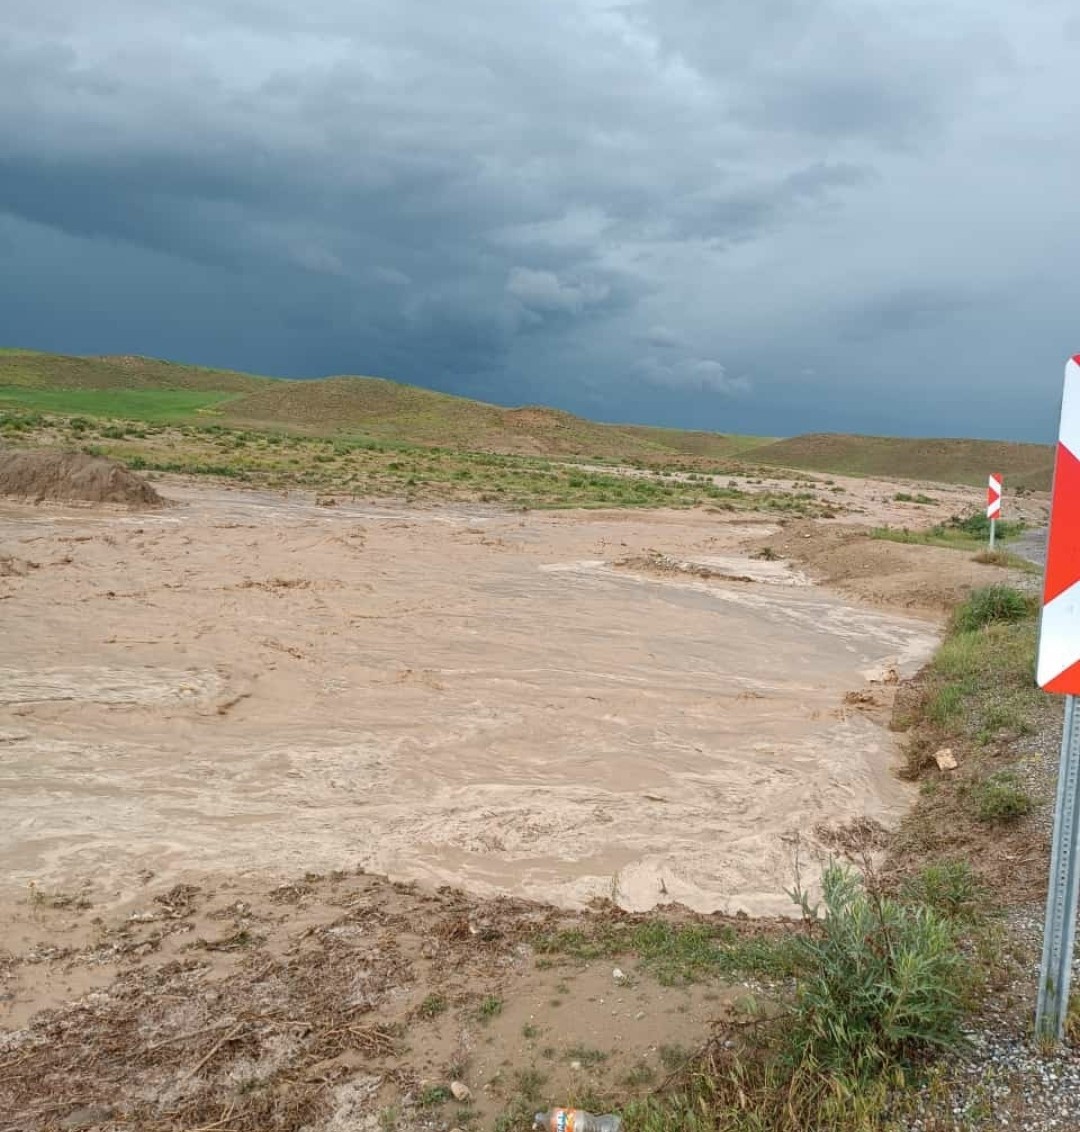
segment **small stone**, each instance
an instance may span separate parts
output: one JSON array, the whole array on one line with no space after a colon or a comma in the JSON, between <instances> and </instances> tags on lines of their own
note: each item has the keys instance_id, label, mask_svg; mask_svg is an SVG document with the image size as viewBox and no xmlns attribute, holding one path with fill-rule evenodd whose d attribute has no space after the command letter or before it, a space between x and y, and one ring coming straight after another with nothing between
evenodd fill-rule
<instances>
[{"instance_id":1,"label":"small stone","mask_svg":"<svg viewBox=\"0 0 1080 1132\"><path fill-rule=\"evenodd\" d=\"M940 770L944 771L957 770L958 764L951 748L944 748L935 753L934 759Z\"/></svg>"},{"instance_id":2,"label":"small stone","mask_svg":"<svg viewBox=\"0 0 1080 1132\"><path fill-rule=\"evenodd\" d=\"M450 1086L451 1093L455 1100L463 1103L469 1100L472 1095L470 1088L462 1082L458 1081L453 1081Z\"/></svg>"},{"instance_id":3,"label":"small stone","mask_svg":"<svg viewBox=\"0 0 1080 1132\"><path fill-rule=\"evenodd\" d=\"M570 1061L570 1067L572 1071L580 1071L582 1067L582 1063L578 1060Z\"/></svg>"}]
</instances>

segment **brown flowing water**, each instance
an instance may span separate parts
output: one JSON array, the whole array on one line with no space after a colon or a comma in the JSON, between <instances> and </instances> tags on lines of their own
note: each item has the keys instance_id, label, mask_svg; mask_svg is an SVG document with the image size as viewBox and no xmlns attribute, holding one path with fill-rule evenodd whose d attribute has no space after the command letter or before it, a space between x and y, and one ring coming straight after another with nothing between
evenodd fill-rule
<instances>
[{"instance_id":1,"label":"brown flowing water","mask_svg":"<svg viewBox=\"0 0 1080 1132\"><path fill-rule=\"evenodd\" d=\"M746 548L775 528L701 512L510 514L467 508L320 507L271 495L172 485L165 489L180 505L155 515L7 505L0 514L0 551L23 565L0 580L0 869L8 894L91 886L98 899L122 901L152 872L158 882L217 872L281 876L356 867L485 893L508 892L575 906L602 895L635 910L674 900L702 910L787 912L795 841L812 857L822 829L864 817L895 824L911 797L894 772L897 754L887 720L890 672L911 673L930 655L937 635L933 622L851 604L814 586L783 563L752 561ZM652 550L690 569L648 570Z\"/></svg>"}]
</instances>

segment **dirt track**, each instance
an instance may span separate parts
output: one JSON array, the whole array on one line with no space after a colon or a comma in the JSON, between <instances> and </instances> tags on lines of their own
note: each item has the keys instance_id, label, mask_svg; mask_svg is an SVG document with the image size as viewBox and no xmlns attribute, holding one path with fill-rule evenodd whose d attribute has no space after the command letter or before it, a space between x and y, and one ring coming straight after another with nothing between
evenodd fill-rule
<instances>
[{"instance_id":1,"label":"dirt track","mask_svg":"<svg viewBox=\"0 0 1080 1132\"><path fill-rule=\"evenodd\" d=\"M54 892L91 884L97 900L122 902L153 872L156 884L221 870L282 877L357 865L399 877L458 883L480 894L505 891L574 906L602 894L639 910L666 901L757 913L786 910L793 836L864 814L891 823L905 807L908 790L890 774L894 745L883 725L890 689L867 683L894 668L909 673L929 654L935 634L932 622L852 605L818 589L786 564L750 561L745 552L778 528L701 513L497 514L477 511L315 506L272 496L167 484L180 506L152 516L7 506L0 552L38 566L1 580L6 631L0 649L0 864L12 898L32 883ZM711 575L640 568L650 549ZM846 693L869 691L868 703L845 706Z\"/></svg>"}]
</instances>

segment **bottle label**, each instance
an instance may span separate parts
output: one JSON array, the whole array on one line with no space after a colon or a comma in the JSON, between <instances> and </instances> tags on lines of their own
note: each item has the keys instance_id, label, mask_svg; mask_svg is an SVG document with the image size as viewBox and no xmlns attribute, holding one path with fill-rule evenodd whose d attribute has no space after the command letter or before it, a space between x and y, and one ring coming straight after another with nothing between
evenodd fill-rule
<instances>
[{"instance_id":1,"label":"bottle label","mask_svg":"<svg viewBox=\"0 0 1080 1132\"><path fill-rule=\"evenodd\" d=\"M576 1110L558 1109L553 1112L552 1132L575 1132L576 1118Z\"/></svg>"}]
</instances>

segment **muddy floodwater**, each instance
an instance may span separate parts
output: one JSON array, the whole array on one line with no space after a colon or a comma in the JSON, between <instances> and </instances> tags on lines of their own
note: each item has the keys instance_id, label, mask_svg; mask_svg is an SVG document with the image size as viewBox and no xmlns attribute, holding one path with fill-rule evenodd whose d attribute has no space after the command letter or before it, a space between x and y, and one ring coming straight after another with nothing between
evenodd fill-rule
<instances>
[{"instance_id":1,"label":"muddy floodwater","mask_svg":"<svg viewBox=\"0 0 1080 1132\"><path fill-rule=\"evenodd\" d=\"M484 510L315 505L257 493L165 484L178 506L154 514L7 505L0 509L0 553L11 557L0 591L0 872L9 898L34 885L64 892L87 884L101 900L123 900L153 873L156 883L214 872L282 875L356 868L486 893L509 892L574 906L607 895L636 910L675 900L701 910L787 911L795 834L811 853L823 830L862 815L895 824L911 797L894 772L898 752L886 726L891 676L916 670L935 646L931 622L852 605L813 586L785 564L749 558L755 539L773 528L708 513L503 513ZM650 569L655 551L688 569Z\"/></svg>"}]
</instances>

